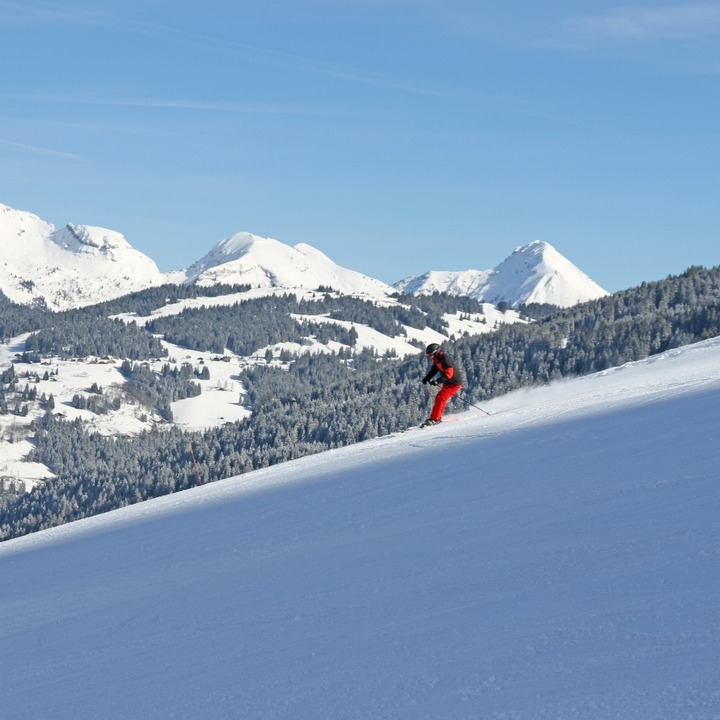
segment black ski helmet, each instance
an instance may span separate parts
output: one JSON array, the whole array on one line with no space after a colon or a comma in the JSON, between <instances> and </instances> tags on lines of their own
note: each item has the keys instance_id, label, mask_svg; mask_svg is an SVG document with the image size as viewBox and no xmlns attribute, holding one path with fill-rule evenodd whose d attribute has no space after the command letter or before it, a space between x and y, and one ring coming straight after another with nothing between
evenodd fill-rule
<instances>
[{"instance_id":1,"label":"black ski helmet","mask_svg":"<svg viewBox=\"0 0 720 720\"><path fill-rule=\"evenodd\" d=\"M440 349L440 348L439 344L435 343L430 343L426 348L426 355L429 357L434 356Z\"/></svg>"}]
</instances>

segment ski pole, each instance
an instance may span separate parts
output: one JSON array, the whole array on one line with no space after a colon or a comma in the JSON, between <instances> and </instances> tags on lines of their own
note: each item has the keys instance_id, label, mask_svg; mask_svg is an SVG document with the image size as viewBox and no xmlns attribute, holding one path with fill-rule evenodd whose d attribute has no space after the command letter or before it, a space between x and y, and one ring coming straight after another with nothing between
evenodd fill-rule
<instances>
[{"instance_id":1,"label":"ski pole","mask_svg":"<svg viewBox=\"0 0 720 720\"><path fill-rule=\"evenodd\" d=\"M455 396L467 405L472 407L480 411L489 416L491 415L491 413L465 399L459 392ZM436 384L432 382L425 386L429 395L431 392L429 385Z\"/></svg>"},{"instance_id":2,"label":"ski pole","mask_svg":"<svg viewBox=\"0 0 720 720\"><path fill-rule=\"evenodd\" d=\"M455 396L467 405L476 409L479 410L487 415L491 415L491 413L476 405L470 402L463 397L462 394L459 393Z\"/></svg>"}]
</instances>

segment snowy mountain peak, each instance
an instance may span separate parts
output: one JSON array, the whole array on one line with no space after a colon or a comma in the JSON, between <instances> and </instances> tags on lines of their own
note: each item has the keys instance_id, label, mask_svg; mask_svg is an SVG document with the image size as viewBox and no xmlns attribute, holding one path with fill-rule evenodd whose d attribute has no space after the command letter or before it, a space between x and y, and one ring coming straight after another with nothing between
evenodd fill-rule
<instances>
[{"instance_id":1,"label":"snowy mountain peak","mask_svg":"<svg viewBox=\"0 0 720 720\"><path fill-rule=\"evenodd\" d=\"M457 272L449 271L429 271L422 275L407 278L395 284L396 289L411 295L424 295L438 292L458 296L481 297L482 290L493 270L481 271L471 269Z\"/></svg>"},{"instance_id":2,"label":"snowy mountain peak","mask_svg":"<svg viewBox=\"0 0 720 720\"><path fill-rule=\"evenodd\" d=\"M102 228L89 226L68 224L61 230L52 233L51 240L61 248L75 252L85 252L98 250L106 253L113 250L120 250L127 251L133 249L121 233Z\"/></svg>"},{"instance_id":3,"label":"snowy mountain peak","mask_svg":"<svg viewBox=\"0 0 720 720\"><path fill-rule=\"evenodd\" d=\"M551 245L544 241L536 240L526 245L516 247L513 253L494 269L481 271L471 270L457 272L430 271L421 276L407 278L394 286L398 289L409 294L431 294L435 292L442 292L452 295L463 295L495 304L504 301L515 307L531 303L547 303L567 308L577 303L602 297L609 294L574 265Z\"/></svg>"},{"instance_id":4,"label":"snowy mountain peak","mask_svg":"<svg viewBox=\"0 0 720 720\"><path fill-rule=\"evenodd\" d=\"M514 251L516 253L532 253L536 254L548 252L554 252L558 255L560 254L548 243L541 240L535 240L523 246L517 246Z\"/></svg>"},{"instance_id":5,"label":"snowy mountain peak","mask_svg":"<svg viewBox=\"0 0 720 720\"><path fill-rule=\"evenodd\" d=\"M545 241L535 240L527 244L516 247L510 257L505 262L514 257L521 257L526 267L535 266L543 266L543 268L552 270L559 269L569 270L573 265L560 253L550 244Z\"/></svg>"},{"instance_id":6,"label":"snowy mountain peak","mask_svg":"<svg viewBox=\"0 0 720 720\"><path fill-rule=\"evenodd\" d=\"M274 239L257 236L247 232L240 232L221 241L206 255L184 271L184 282L210 285L218 283L235 284L249 284L254 287L269 288L274 287L315 289L320 286L331 287L342 294L385 297L395 292L391 286L338 265L320 251L307 244L298 244L294 248Z\"/></svg>"},{"instance_id":7,"label":"snowy mountain peak","mask_svg":"<svg viewBox=\"0 0 720 720\"><path fill-rule=\"evenodd\" d=\"M272 244L278 242L270 239L260 237L248 232L239 232L219 242L211 251L210 255L214 256L221 262L225 262L235 260L244 254L252 250L253 246L261 244Z\"/></svg>"},{"instance_id":8,"label":"snowy mountain peak","mask_svg":"<svg viewBox=\"0 0 720 720\"><path fill-rule=\"evenodd\" d=\"M42 301L52 310L63 310L97 303L165 282L165 278L151 259L134 249L120 233L98 227L69 224L59 230L30 213L0 204L0 290L13 301L25 304Z\"/></svg>"},{"instance_id":9,"label":"snowy mountain peak","mask_svg":"<svg viewBox=\"0 0 720 720\"><path fill-rule=\"evenodd\" d=\"M2 248L3 258L14 250L16 251L20 249L19 241L26 235L33 236L40 234L49 234L54 230L53 226L47 223L34 214L12 208L0 203L0 248Z\"/></svg>"},{"instance_id":10,"label":"snowy mountain peak","mask_svg":"<svg viewBox=\"0 0 720 720\"><path fill-rule=\"evenodd\" d=\"M536 240L527 245L516 248L512 255L498 266L490 279L490 285L487 299L491 302L498 302L495 298L510 297L517 298L516 304L545 303L566 307L585 301L599 298L608 295L606 291L598 285L547 242Z\"/></svg>"}]
</instances>

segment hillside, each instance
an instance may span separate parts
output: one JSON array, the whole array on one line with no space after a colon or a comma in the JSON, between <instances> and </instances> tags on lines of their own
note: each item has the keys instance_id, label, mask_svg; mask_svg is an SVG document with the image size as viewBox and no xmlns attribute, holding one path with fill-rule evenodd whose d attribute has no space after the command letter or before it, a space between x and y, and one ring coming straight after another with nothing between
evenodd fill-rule
<instances>
[{"instance_id":1,"label":"hillside","mask_svg":"<svg viewBox=\"0 0 720 720\"><path fill-rule=\"evenodd\" d=\"M494 414L463 413L440 427L373 440L197 488L0 545L0 571L5 585L0 601L1 707L14 720L156 719L315 718L446 718L715 720L720 714L716 664L720 649L717 561L720 538L717 428L720 421L720 341L714 339L580 379L507 395L483 406Z\"/></svg>"},{"instance_id":2,"label":"hillside","mask_svg":"<svg viewBox=\"0 0 720 720\"><path fill-rule=\"evenodd\" d=\"M684 274L560 311L540 305L526 309L536 320L528 323L472 300L444 295L404 296L379 302L309 291L301 297L284 292L248 298L234 286L198 287L163 286L98 306L52 315L0 301L10 342L0 348L0 431L5 442L0 445L0 539L7 539L191 487L200 477L212 481L387 434L422 422L432 401L419 382L427 367L422 350L427 342L443 342L463 368L466 388L450 409L500 396L516 389L600 371L719 335L718 269L689 268ZM16 333L39 324L43 329L24 338ZM198 469L188 451L192 443Z\"/></svg>"},{"instance_id":3,"label":"hillside","mask_svg":"<svg viewBox=\"0 0 720 720\"><path fill-rule=\"evenodd\" d=\"M377 329L350 316L331 317L314 292L299 293L304 305L278 291L276 301L263 298L264 290L161 301L159 307L145 316L132 311L117 314L117 324L87 324L93 309L71 311L63 316L37 312L37 322L54 328L54 336L36 342L27 331L0 344L0 449L0 482L29 491L38 481L55 476L52 470L41 463L28 460L34 434L33 424L42 420L48 410L67 420L80 420L88 433L97 432L105 436L130 436L170 423L186 430L205 430L250 417L243 374L255 367L287 370L289 359L306 356L369 352L400 358L423 357L419 349L430 342L443 342L463 335L488 333L505 323L523 322L515 311L499 312L494 306L473 303L474 312L432 313L434 327L414 327L394 321L392 311L403 306L393 299L365 309L374 312ZM128 357L139 361L160 379L167 368L178 374L190 368L191 384L197 391L176 393L161 400L166 410L163 418L147 392L141 394L122 370ZM131 356L133 338L123 345L119 330L130 328L150 339L146 326L155 329L154 352ZM216 348L204 343L204 333L218 335L227 326L226 332L245 342L246 349L226 348L230 340L220 342ZM258 323L257 304L266 300L275 314ZM157 338L172 331L184 345ZM105 336L118 341L116 353L102 343ZM282 307L303 308L303 313L280 312ZM345 300L353 307L365 308L366 302ZM31 347L33 358L22 360L26 349ZM352 330L355 345L347 345ZM256 335L269 327L269 334Z\"/></svg>"}]
</instances>

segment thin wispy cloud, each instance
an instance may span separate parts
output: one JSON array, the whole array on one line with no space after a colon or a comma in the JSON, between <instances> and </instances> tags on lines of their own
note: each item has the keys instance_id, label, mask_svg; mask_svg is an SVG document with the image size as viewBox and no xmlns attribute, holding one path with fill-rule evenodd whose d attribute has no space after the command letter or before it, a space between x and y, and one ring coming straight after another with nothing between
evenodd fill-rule
<instances>
[{"instance_id":1,"label":"thin wispy cloud","mask_svg":"<svg viewBox=\"0 0 720 720\"><path fill-rule=\"evenodd\" d=\"M17 2L0 0L0 28L4 26L14 26L38 24L91 22L102 17L100 12L96 11L43 2Z\"/></svg>"},{"instance_id":2,"label":"thin wispy cloud","mask_svg":"<svg viewBox=\"0 0 720 720\"><path fill-rule=\"evenodd\" d=\"M122 32L174 39L189 43L208 51L218 51L240 54L249 62L280 67L289 70L329 77L348 82L389 89L411 94L440 97L447 95L434 89L420 86L395 78L336 63L331 63L304 56L288 53L187 30L163 23L158 23L93 9L71 8L43 2L37 2L24 4L0 0L0 27L5 21L24 24L50 22L111 28Z\"/></svg>"},{"instance_id":3,"label":"thin wispy cloud","mask_svg":"<svg viewBox=\"0 0 720 720\"><path fill-rule=\"evenodd\" d=\"M399 79L368 72L360 69L336 63L331 63L308 57L255 46L208 35L152 23L132 21L123 21L126 29L138 32L176 37L208 49L213 49L229 52L241 53L249 61L266 65L272 65L309 74L321 75L359 84L396 90L411 94L439 97L446 97L446 94L437 90L412 84Z\"/></svg>"},{"instance_id":4,"label":"thin wispy cloud","mask_svg":"<svg viewBox=\"0 0 720 720\"><path fill-rule=\"evenodd\" d=\"M2 139L0 139L0 145L20 150L32 154L42 156L73 160L84 160L84 158L76 154L16 142Z\"/></svg>"},{"instance_id":5,"label":"thin wispy cloud","mask_svg":"<svg viewBox=\"0 0 720 720\"><path fill-rule=\"evenodd\" d=\"M146 109L162 109L243 114L324 116L341 114L342 111L326 109L317 106L289 104L243 103L164 98L152 98L112 96L84 93L71 92L67 93L0 93L0 100L23 102L120 107Z\"/></svg>"},{"instance_id":6,"label":"thin wispy cloud","mask_svg":"<svg viewBox=\"0 0 720 720\"><path fill-rule=\"evenodd\" d=\"M691 4L679 4L656 7L627 6L615 8L602 15L597 15L569 20L565 26L573 33L590 39L619 42L651 42L695 39L720 35L720 3Z\"/></svg>"}]
</instances>

